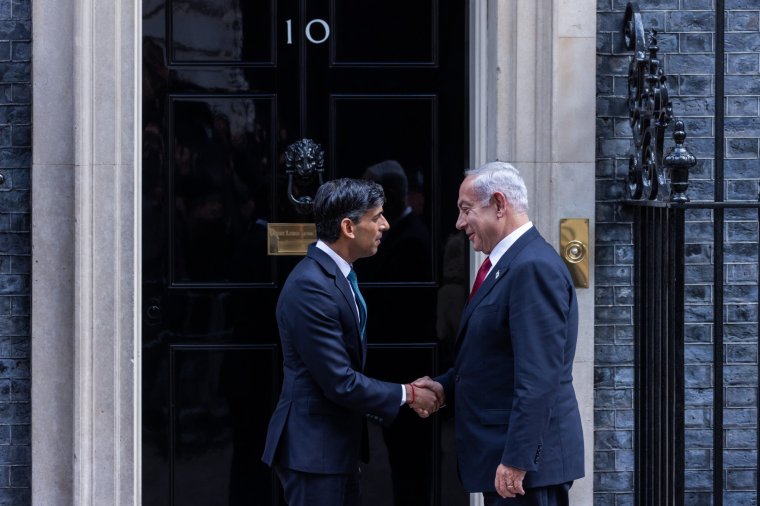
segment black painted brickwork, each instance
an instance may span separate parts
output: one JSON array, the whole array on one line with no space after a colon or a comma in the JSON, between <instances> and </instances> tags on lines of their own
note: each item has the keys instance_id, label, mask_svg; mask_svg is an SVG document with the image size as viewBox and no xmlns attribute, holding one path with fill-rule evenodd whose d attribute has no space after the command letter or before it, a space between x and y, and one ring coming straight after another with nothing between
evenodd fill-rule
<instances>
[{"instance_id":1,"label":"black painted brickwork","mask_svg":"<svg viewBox=\"0 0 760 506\"><path fill-rule=\"evenodd\" d=\"M621 32L626 0L597 0L597 100L595 358L595 506L633 505L634 458L633 449L633 273L632 218L618 202L623 194L631 137L626 99L629 52L624 49ZM758 338L757 333L758 224L756 211L732 210L726 212L724 248L724 376L723 433L724 505L756 504ZM669 78L669 88L675 116L686 121L688 147L700 160L691 173L689 195L692 200L714 200L715 146L715 0L643 0L639 2L645 27L658 30L659 54ZM686 504L697 506L712 504L713 349L712 344L713 261L714 255L712 212L702 210L687 213L686 244L685 412L686 434ZM760 175L760 3L756 0L725 0L725 79L724 188L726 200L757 200Z\"/></svg>"},{"instance_id":2,"label":"black painted brickwork","mask_svg":"<svg viewBox=\"0 0 760 506\"><path fill-rule=\"evenodd\" d=\"M0 173L5 179L0 188L0 504L31 505L30 480L31 474L30 403L30 193L31 143L31 0L0 0Z\"/></svg>"}]
</instances>

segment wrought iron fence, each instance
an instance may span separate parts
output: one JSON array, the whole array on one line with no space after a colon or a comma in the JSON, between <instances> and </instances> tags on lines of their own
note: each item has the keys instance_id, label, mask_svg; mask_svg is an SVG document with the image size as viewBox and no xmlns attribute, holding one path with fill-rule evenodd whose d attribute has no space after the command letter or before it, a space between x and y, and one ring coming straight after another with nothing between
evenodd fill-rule
<instances>
[{"instance_id":1,"label":"wrought iron fence","mask_svg":"<svg viewBox=\"0 0 760 506\"><path fill-rule=\"evenodd\" d=\"M657 33L645 32L637 4L628 3L623 32L627 49L633 51L628 78L629 117L633 136L624 204L633 214L634 243L635 455L634 493L636 505L731 504L756 504L760 494L757 477L760 434L757 411L760 382L758 375L758 305L760 281L758 229L760 202L724 201L722 163L723 121L716 117L715 200L711 202L691 202L688 196L688 172L696 161L686 148L683 122L674 120L667 77L657 54ZM723 103L722 46L716 43L716 103ZM664 156L665 132L672 127L674 147ZM716 38L722 37L724 12L718 6ZM716 116L722 114L722 109L716 106Z\"/></svg>"}]
</instances>

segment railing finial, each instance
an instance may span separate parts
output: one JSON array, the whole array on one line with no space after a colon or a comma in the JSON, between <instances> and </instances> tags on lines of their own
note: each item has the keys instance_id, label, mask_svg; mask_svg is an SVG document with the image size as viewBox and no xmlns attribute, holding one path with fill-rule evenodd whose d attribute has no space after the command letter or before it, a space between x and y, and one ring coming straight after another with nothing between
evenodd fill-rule
<instances>
[{"instance_id":1,"label":"railing finial","mask_svg":"<svg viewBox=\"0 0 760 506\"><path fill-rule=\"evenodd\" d=\"M668 81L660 60L657 55L659 49L656 30L652 29L645 33L641 15L637 2L628 2L626 10L623 31L625 46L634 53L629 66L628 81L628 101L630 125L633 133L632 150L629 160L629 170L626 182L628 197L635 200L669 200L675 202L689 202L685 192L688 185L688 169L697 161L682 143L686 136L683 122L679 122L673 135L677 143L668 156L670 161L664 159L663 154L666 129L673 119L672 105L669 98ZM662 191L667 184L666 172L670 175L673 186L669 197ZM674 182L673 177L679 178Z\"/></svg>"},{"instance_id":2,"label":"railing finial","mask_svg":"<svg viewBox=\"0 0 760 506\"><path fill-rule=\"evenodd\" d=\"M686 191L688 187L688 170L698 162L695 157L684 145L686 134L683 121L679 120L674 123L673 137L675 145L664 159L664 163L668 167L671 182L670 197L670 201L675 202L684 203L689 201Z\"/></svg>"}]
</instances>

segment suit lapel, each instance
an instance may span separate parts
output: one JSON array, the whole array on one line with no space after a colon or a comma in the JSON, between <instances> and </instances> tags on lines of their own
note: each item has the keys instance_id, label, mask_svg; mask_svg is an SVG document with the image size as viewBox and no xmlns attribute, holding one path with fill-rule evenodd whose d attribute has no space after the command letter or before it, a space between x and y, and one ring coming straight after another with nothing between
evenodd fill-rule
<instances>
[{"instance_id":1,"label":"suit lapel","mask_svg":"<svg viewBox=\"0 0 760 506\"><path fill-rule=\"evenodd\" d=\"M534 225L517 240L506 252L492 269L473 297L466 305L463 312L457 334L457 348L461 344L462 338L468 321L474 310L494 288L499 283L505 278L511 263L525 247L540 236Z\"/></svg>"},{"instance_id":2,"label":"suit lapel","mask_svg":"<svg viewBox=\"0 0 760 506\"><path fill-rule=\"evenodd\" d=\"M316 261L334 282L336 289L342 294L342 298L335 301L344 304L354 317L355 329L355 335L357 340L356 349L361 350L361 356L356 358L359 359L363 369L366 359L366 344L361 341L359 316L357 307L352 290L348 281L331 257L311 243L308 248L307 255Z\"/></svg>"}]
</instances>

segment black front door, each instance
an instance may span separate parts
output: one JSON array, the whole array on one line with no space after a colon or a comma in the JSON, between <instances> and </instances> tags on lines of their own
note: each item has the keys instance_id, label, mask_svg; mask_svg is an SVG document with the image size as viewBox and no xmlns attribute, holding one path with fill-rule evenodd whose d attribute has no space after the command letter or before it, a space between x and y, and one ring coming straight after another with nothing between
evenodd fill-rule
<instances>
[{"instance_id":1,"label":"black front door","mask_svg":"<svg viewBox=\"0 0 760 506\"><path fill-rule=\"evenodd\" d=\"M143 0L143 340L142 357L143 503L147 505L281 505L280 485L260 459L268 420L279 394L281 361L274 309L281 285L300 255L269 255L268 236L272 223L310 223L310 213L299 208L288 195L286 149L301 139L310 139L323 150L323 178L378 177L387 191L386 214L392 224L376 257L356 262L362 291L368 303L368 374L390 381L407 382L423 374L432 375L448 367L458 317L467 291L467 243L454 229L458 185L467 162L467 1L407 0ZM469 500L457 482L451 406L423 421L405 407L391 428L371 427L371 459L363 471L365 505L464 505ZM302 179L290 188L295 199L312 194L318 180Z\"/></svg>"}]
</instances>

